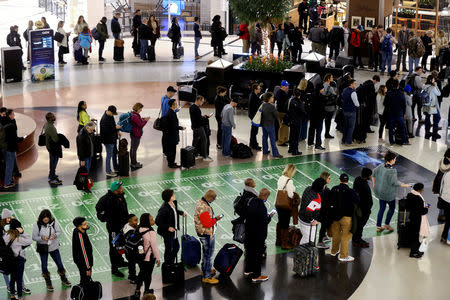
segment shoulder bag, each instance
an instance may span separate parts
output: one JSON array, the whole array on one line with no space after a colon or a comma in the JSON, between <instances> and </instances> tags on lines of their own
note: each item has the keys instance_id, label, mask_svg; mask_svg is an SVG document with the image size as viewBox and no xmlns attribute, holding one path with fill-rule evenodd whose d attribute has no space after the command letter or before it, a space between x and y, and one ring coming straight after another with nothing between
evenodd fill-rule
<instances>
[{"instance_id":1,"label":"shoulder bag","mask_svg":"<svg viewBox=\"0 0 450 300\"><path fill-rule=\"evenodd\" d=\"M278 190L277 192L275 206L277 208L288 210L291 210L292 208L292 201L288 196L288 194L286 190L286 187L288 183L291 179L288 179L283 189L284 190Z\"/></svg>"}]
</instances>

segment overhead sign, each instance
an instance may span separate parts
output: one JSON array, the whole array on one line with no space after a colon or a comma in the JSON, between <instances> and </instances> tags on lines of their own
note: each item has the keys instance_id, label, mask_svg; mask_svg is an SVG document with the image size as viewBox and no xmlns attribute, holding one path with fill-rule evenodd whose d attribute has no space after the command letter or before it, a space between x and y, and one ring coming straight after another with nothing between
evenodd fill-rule
<instances>
[{"instance_id":1,"label":"overhead sign","mask_svg":"<svg viewBox=\"0 0 450 300\"><path fill-rule=\"evenodd\" d=\"M49 79L55 79L54 53L53 30L51 29L44 29L42 30L38 30L30 31L29 36L31 43L31 77L32 81L41 81Z\"/></svg>"}]
</instances>

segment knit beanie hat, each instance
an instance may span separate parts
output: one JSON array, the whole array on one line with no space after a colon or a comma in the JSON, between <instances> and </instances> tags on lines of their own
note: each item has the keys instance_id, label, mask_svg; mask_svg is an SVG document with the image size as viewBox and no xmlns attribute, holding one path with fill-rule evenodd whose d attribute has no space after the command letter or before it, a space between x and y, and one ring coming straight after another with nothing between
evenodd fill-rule
<instances>
[{"instance_id":1,"label":"knit beanie hat","mask_svg":"<svg viewBox=\"0 0 450 300\"><path fill-rule=\"evenodd\" d=\"M10 230L15 230L13 229L21 228L22 226L22 224L16 219L12 219L10 223Z\"/></svg>"},{"instance_id":2,"label":"knit beanie hat","mask_svg":"<svg viewBox=\"0 0 450 300\"><path fill-rule=\"evenodd\" d=\"M13 214L12 211L6 208L5 207L2 211L1 215L1 219L4 219L12 217Z\"/></svg>"}]
</instances>

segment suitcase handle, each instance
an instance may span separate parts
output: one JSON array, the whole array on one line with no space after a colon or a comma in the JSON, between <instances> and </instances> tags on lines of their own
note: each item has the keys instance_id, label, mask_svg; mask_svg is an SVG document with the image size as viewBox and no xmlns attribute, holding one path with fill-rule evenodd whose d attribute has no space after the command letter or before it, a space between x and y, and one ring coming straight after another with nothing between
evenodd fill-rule
<instances>
[{"instance_id":1,"label":"suitcase handle","mask_svg":"<svg viewBox=\"0 0 450 300\"><path fill-rule=\"evenodd\" d=\"M311 225L310 227L310 231L309 240L310 238L309 242L310 244L312 243L311 238L313 225ZM314 241L312 245L315 246L316 244L317 232L316 230L314 237ZM317 225L315 225L316 227L317 229Z\"/></svg>"},{"instance_id":2,"label":"suitcase handle","mask_svg":"<svg viewBox=\"0 0 450 300\"><path fill-rule=\"evenodd\" d=\"M183 235L186 235L187 233L187 218L183 216L183 232L182 230Z\"/></svg>"}]
</instances>

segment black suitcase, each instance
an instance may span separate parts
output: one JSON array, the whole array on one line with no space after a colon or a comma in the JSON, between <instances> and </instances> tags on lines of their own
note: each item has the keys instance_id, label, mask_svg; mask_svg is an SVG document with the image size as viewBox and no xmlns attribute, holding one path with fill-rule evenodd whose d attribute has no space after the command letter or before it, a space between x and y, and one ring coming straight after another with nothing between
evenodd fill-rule
<instances>
[{"instance_id":1,"label":"black suitcase","mask_svg":"<svg viewBox=\"0 0 450 300\"><path fill-rule=\"evenodd\" d=\"M164 262L162 265L162 282L163 284L174 283L183 283L185 278L184 275L184 263L182 262L178 262L178 260L173 264L169 264Z\"/></svg>"},{"instance_id":2,"label":"black suitcase","mask_svg":"<svg viewBox=\"0 0 450 300\"><path fill-rule=\"evenodd\" d=\"M357 113L355 125L353 133L353 140L359 143L365 143L367 137L367 133L366 126L364 126L365 122L365 118L368 118L362 114L362 109L363 108L359 107L357 109Z\"/></svg>"},{"instance_id":3,"label":"black suitcase","mask_svg":"<svg viewBox=\"0 0 450 300\"><path fill-rule=\"evenodd\" d=\"M301 277L305 277L310 276L316 274L319 270L319 255L318 250L315 246L315 241L316 237L314 237L314 242L312 243L303 244L298 246L294 249L294 258L293 271ZM310 231L310 237L312 230L312 225Z\"/></svg>"},{"instance_id":4,"label":"black suitcase","mask_svg":"<svg viewBox=\"0 0 450 300\"><path fill-rule=\"evenodd\" d=\"M186 146L180 149L180 164L182 168L190 168L194 166L195 166L195 148L191 146L187 146L187 135L186 130L182 135L182 144Z\"/></svg>"},{"instance_id":5,"label":"black suitcase","mask_svg":"<svg viewBox=\"0 0 450 300\"><path fill-rule=\"evenodd\" d=\"M395 144L402 145L403 145L403 139L401 130L397 125L394 129L394 140Z\"/></svg>"},{"instance_id":6,"label":"black suitcase","mask_svg":"<svg viewBox=\"0 0 450 300\"><path fill-rule=\"evenodd\" d=\"M237 245L228 243L226 243L218 253L215 258L214 263L214 268L224 276L230 276L234 270L234 269L237 264L243 253L243 252Z\"/></svg>"},{"instance_id":7,"label":"black suitcase","mask_svg":"<svg viewBox=\"0 0 450 300\"><path fill-rule=\"evenodd\" d=\"M407 199L400 199L399 202L398 217L397 224L398 240L398 244L397 242L398 249L403 248L409 248L411 244L411 240L409 235L410 217L410 213L407 209L406 204Z\"/></svg>"},{"instance_id":8,"label":"black suitcase","mask_svg":"<svg viewBox=\"0 0 450 300\"><path fill-rule=\"evenodd\" d=\"M156 60L155 50L154 46L150 45L149 47L148 45L147 52L147 58L149 62L152 62Z\"/></svg>"},{"instance_id":9,"label":"black suitcase","mask_svg":"<svg viewBox=\"0 0 450 300\"><path fill-rule=\"evenodd\" d=\"M353 65L353 58L351 57L341 56L339 55L336 60L335 65L336 68L341 68L347 65Z\"/></svg>"},{"instance_id":10,"label":"black suitcase","mask_svg":"<svg viewBox=\"0 0 450 300\"><path fill-rule=\"evenodd\" d=\"M114 47L114 52L113 57L114 61L123 61L124 59L124 47Z\"/></svg>"},{"instance_id":11,"label":"black suitcase","mask_svg":"<svg viewBox=\"0 0 450 300\"><path fill-rule=\"evenodd\" d=\"M98 300L102 298L102 286L100 282L94 281L89 282L89 283L81 285L82 284L74 285L72 288L70 295L70 299L73 300Z\"/></svg>"},{"instance_id":12,"label":"black suitcase","mask_svg":"<svg viewBox=\"0 0 450 300\"><path fill-rule=\"evenodd\" d=\"M438 59L437 61L436 57L432 57L430 61L430 68L429 70L431 71L438 70Z\"/></svg>"},{"instance_id":13,"label":"black suitcase","mask_svg":"<svg viewBox=\"0 0 450 300\"><path fill-rule=\"evenodd\" d=\"M119 169L118 176L129 176L130 166L130 160L129 153L127 150L126 154L120 155L119 153L118 159Z\"/></svg>"}]
</instances>

